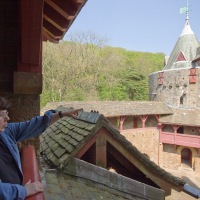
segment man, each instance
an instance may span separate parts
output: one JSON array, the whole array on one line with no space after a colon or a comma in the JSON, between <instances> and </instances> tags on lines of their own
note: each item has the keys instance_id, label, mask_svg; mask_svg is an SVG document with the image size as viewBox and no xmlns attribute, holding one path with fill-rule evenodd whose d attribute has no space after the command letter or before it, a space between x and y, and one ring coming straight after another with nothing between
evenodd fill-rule
<instances>
[{"instance_id":1,"label":"man","mask_svg":"<svg viewBox=\"0 0 200 200\"><path fill-rule=\"evenodd\" d=\"M7 110L9 106L9 102L4 98L0 96L0 200L23 200L27 197L37 193L43 191L43 185L39 182L33 182L29 181L23 186L23 177L20 159L20 156L18 148L17 143L23 140L26 140L30 138L35 137L42 133L48 126L56 121L61 118L66 116L75 118L78 114L78 110L79 111L83 109L77 109L71 110L67 112L57 112L53 110L47 111L43 116L39 116L35 117L28 121L24 122L12 123L8 123L9 119Z\"/></svg>"}]
</instances>

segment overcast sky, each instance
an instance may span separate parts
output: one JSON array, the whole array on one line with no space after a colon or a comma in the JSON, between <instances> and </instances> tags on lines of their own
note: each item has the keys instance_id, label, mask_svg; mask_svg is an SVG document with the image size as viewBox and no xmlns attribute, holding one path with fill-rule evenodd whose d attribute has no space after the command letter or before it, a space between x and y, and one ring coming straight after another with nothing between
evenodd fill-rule
<instances>
[{"instance_id":1,"label":"overcast sky","mask_svg":"<svg viewBox=\"0 0 200 200\"><path fill-rule=\"evenodd\" d=\"M186 15L184 14L180 14L180 8L186 6L186 0L88 0L86 4L81 11L65 36L64 40L67 38L68 34L79 31L84 32L91 32L103 38L108 39L107 45L115 47L121 47L129 50L147 52L162 52L169 56L174 46L184 27ZM189 15L191 27L200 42L200 0L189 0Z\"/></svg>"}]
</instances>

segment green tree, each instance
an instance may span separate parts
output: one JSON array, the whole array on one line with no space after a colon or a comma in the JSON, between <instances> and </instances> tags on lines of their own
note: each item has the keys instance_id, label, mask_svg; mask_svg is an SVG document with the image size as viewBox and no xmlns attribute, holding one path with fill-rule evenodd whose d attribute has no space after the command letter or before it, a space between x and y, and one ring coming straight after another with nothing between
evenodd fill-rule
<instances>
[{"instance_id":1,"label":"green tree","mask_svg":"<svg viewBox=\"0 0 200 200\"><path fill-rule=\"evenodd\" d=\"M124 89L127 94L129 99L132 100L148 100L148 82L145 77L144 75L143 75L135 69L131 67L128 67L126 70L122 71L122 77L121 82Z\"/></svg>"},{"instance_id":2,"label":"green tree","mask_svg":"<svg viewBox=\"0 0 200 200\"><path fill-rule=\"evenodd\" d=\"M115 48L106 46L106 39L100 37L95 34L89 32L87 33L77 32L77 33L69 35L68 41L63 41L58 44L52 44L46 41L43 46L43 92L41 96L41 106L45 106L47 102L56 101L79 100L77 101L98 100L148 100L148 77L151 72L161 70L163 66L164 54L160 53L153 53L128 51L122 48Z\"/></svg>"}]
</instances>

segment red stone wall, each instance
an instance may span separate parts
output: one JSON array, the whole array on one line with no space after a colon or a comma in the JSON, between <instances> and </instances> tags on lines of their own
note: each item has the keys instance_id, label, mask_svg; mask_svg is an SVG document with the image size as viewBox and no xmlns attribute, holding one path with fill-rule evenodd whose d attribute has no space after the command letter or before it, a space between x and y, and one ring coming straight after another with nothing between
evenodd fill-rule
<instances>
[{"instance_id":1,"label":"red stone wall","mask_svg":"<svg viewBox=\"0 0 200 200\"><path fill-rule=\"evenodd\" d=\"M178 154L177 153L176 147L174 145L166 144L162 144L160 147L160 166L166 168L174 169L178 169L180 167L181 159L180 155Z\"/></svg>"},{"instance_id":2,"label":"red stone wall","mask_svg":"<svg viewBox=\"0 0 200 200\"><path fill-rule=\"evenodd\" d=\"M131 117L126 117L126 119L124 121L123 126L123 130L127 130L135 128L134 127L134 120L137 121L137 128L142 128L142 121L140 116L129 116ZM149 115L145 123L145 127L157 127L158 123L158 122L155 116L151 115L153 116ZM118 130L119 130L120 126L119 119L119 117L115 117L113 118L108 118L108 120L111 125Z\"/></svg>"},{"instance_id":3,"label":"red stone wall","mask_svg":"<svg viewBox=\"0 0 200 200\"><path fill-rule=\"evenodd\" d=\"M197 127L184 127L184 134L194 135L198 135L199 137L200 133Z\"/></svg>"},{"instance_id":4,"label":"red stone wall","mask_svg":"<svg viewBox=\"0 0 200 200\"><path fill-rule=\"evenodd\" d=\"M199 155L195 157L194 167L194 171L198 173L200 173L200 155Z\"/></svg>"},{"instance_id":5,"label":"red stone wall","mask_svg":"<svg viewBox=\"0 0 200 200\"><path fill-rule=\"evenodd\" d=\"M157 128L148 128L142 129L138 128L140 129L136 129L126 130L121 133L121 134L125 136L127 140L128 140L141 151L141 152L149 157L151 161L156 162L154 163L158 164L158 157L159 133Z\"/></svg>"},{"instance_id":6,"label":"red stone wall","mask_svg":"<svg viewBox=\"0 0 200 200\"><path fill-rule=\"evenodd\" d=\"M152 161L159 165L160 167L165 168L178 170L181 166L181 154L178 149L183 147L179 146L175 146L170 144L163 144L158 142L159 140L159 133L157 128L137 128L139 129L135 129L123 130L121 134L125 136L127 140L128 140L140 151L145 155ZM200 172L200 155L198 154L198 150L194 148L189 148L192 149L193 159L192 157L193 163L193 170L196 172Z\"/></svg>"}]
</instances>

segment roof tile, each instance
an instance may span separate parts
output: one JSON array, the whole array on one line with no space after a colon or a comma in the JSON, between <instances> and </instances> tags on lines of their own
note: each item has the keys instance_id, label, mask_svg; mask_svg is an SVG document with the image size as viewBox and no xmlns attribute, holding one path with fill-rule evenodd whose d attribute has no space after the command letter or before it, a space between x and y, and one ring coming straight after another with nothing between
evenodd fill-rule
<instances>
[{"instance_id":1,"label":"roof tile","mask_svg":"<svg viewBox=\"0 0 200 200\"><path fill-rule=\"evenodd\" d=\"M70 153L75 149L74 146L68 143L66 146L66 150Z\"/></svg>"},{"instance_id":2,"label":"roof tile","mask_svg":"<svg viewBox=\"0 0 200 200\"><path fill-rule=\"evenodd\" d=\"M51 146L51 150L53 151L57 151L55 150L58 149L59 145L60 144L56 143L55 144Z\"/></svg>"},{"instance_id":3,"label":"roof tile","mask_svg":"<svg viewBox=\"0 0 200 200\"><path fill-rule=\"evenodd\" d=\"M51 161L54 165L58 166L59 164L57 157L56 158L55 154L51 153L47 154L46 153L46 157L48 158L48 161Z\"/></svg>"},{"instance_id":4,"label":"roof tile","mask_svg":"<svg viewBox=\"0 0 200 200\"><path fill-rule=\"evenodd\" d=\"M176 185L184 185L185 182L172 176L147 158L123 136L121 135L119 131L115 129L111 126L103 115L100 115L92 131L86 131L86 127L92 124L86 121L84 123L83 121L71 118L72 119L63 118L54 123L60 123L60 125L56 127L59 129L63 123L68 128L73 126L69 122L73 121L76 122L76 128L74 125L73 131L62 132L62 129L59 135L62 135L61 140L55 140L58 145L57 149L50 146L44 151L41 147L41 152L44 156L49 162L54 164L58 168L63 165L69 161L70 156L76 155L76 154L87 142L96 132L98 127L102 126L106 128L110 132L114 138L118 140L121 144L125 148L138 160L146 167L154 173L154 174L159 175ZM50 126L45 132L48 132L48 135L44 133L40 136L44 139L49 142L51 136L54 140L57 135L53 132ZM61 146L60 142L64 142Z\"/></svg>"},{"instance_id":5,"label":"roof tile","mask_svg":"<svg viewBox=\"0 0 200 200\"><path fill-rule=\"evenodd\" d=\"M86 111L89 112L92 110L97 110L100 112L98 113L94 113L92 116L92 120L95 124L95 118L93 119L94 115L98 116L101 112L104 116L108 118L120 116L130 116L145 115L166 114L172 114L172 112L168 106L164 103L163 102L145 101L93 101L83 102L79 101L67 101L65 102L53 102L49 103L41 110L41 114L42 114L47 110L52 109L63 110L67 109L67 107L79 108L83 108L85 112ZM80 112L80 116L84 113Z\"/></svg>"},{"instance_id":6,"label":"roof tile","mask_svg":"<svg viewBox=\"0 0 200 200\"><path fill-rule=\"evenodd\" d=\"M93 124L88 124L85 128L85 130L89 131L93 131L91 130L96 126Z\"/></svg>"},{"instance_id":7,"label":"roof tile","mask_svg":"<svg viewBox=\"0 0 200 200\"><path fill-rule=\"evenodd\" d=\"M65 149L61 147L57 147L59 148L56 150L54 151L56 152L54 152L57 157L59 158L65 153Z\"/></svg>"},{"instance_id":8,"label":"roof tile","mask_svg":"<svg viewBox=\"0 0 200 200\"><path fill-rule=\"evenodd\" d=\"M41 142L40 144L43 151L45 151L49 146L45 143L47 142Z\"/></svg>"},{"instance_id":9,"label":"roof tile","mask_svg":"<svg viewBox=\"0 0 200 200\"><path fill-rule=\"evenodd\" d=\"M52 146L57 143L55 142L57 141L52 140L51 139L48 143L48 146Z\"/></svg>"}]
</instances>

